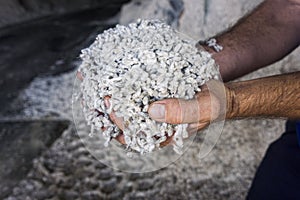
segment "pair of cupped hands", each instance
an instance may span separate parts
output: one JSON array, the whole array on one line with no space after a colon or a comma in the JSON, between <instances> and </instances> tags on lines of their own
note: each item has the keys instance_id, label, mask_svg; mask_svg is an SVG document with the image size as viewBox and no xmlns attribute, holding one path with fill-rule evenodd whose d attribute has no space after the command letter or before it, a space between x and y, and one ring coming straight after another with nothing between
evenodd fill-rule
<instances>
[{"instance_id":1,"label":"pair of cupped hands","mask_svg":"<svg viewBox=\"0 0 300 200\"><path fill-rule=\"evenodd\" d=\"M191 135L197 133L197 131L201 130L207 127L212 121L217 120L220 116L224 114L226 107L226 93L228 89L224 85L221 81L211 80L201 87L201 92L197 93L194 98L189 100L172 98L153 102L149 105L148 111L149 117L158 122L164 123L177 124L188 124L187 132ZM113 110L109 115L110 119L122 132L125 128L122 117L117 117ZM121 131L120 133L115 139L122 144L125 144L124 136ZM162 147L173 143L172 137L167 137L166 141L160 144L161 148ZM108 110L110 106L110 96L104 96L104 103ZM77 72L77 78L82 81L84 78L80 72Z\"/></svg>"}]
</instances>

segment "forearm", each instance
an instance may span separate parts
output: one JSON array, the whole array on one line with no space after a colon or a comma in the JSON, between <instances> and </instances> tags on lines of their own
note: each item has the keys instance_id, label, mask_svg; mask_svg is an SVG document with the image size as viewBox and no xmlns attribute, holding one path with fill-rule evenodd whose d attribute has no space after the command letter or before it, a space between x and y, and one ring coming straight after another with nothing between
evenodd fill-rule
<instances>
[{"instance_id":1,"label":"forearm","mask_svg":"<svg viewBox=\"0 0 300 200\"><path fill-rule=\"evenodd\" d=\"M225 85L229 88L227 98L228 102L227 107L227 118L230 119L234 118L257 117L284 117L298 119L300 118L300 72L296 73L276 76L253 80L241 82L228 83Z\"/></svg>"},{"instance_id":2,"label":"forearm","mask_svg":"<svg viewBox=\"0 0 300 200\"><path fill-rule=\"evenodd\" d=\"M248 16L240 20L233 28L222 34L216 37L217 41L223 48L222 52L216 53L206 47L213 55L213 57L220 66L220 71L224 81L228 81L246 74L279 60L296 48L299 44L300 40L300 0L267 0L259 6Z\"/></svg>"}]
</instances>

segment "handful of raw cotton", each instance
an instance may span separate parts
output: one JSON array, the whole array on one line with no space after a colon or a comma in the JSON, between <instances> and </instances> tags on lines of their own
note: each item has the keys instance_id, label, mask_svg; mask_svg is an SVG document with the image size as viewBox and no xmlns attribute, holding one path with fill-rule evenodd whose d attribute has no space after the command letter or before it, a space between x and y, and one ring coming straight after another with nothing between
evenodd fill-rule
<instances>
[{"instance_id":1,"label":"handful of raw cotton","mask_svg":"<svg viewBox=\"0 0 300 200\"><path fill-rule=\"evenodd\" d=\"M169 26L159 21L153 20L138 20L137 23L133 23L126 26L122 26L118 25L114 28L105 31L97 37L96 41L88 48L83 50L81 55L82 63L79 69L83 77L81 85L81 90L83 101L83 109L85 117L89 125L92 125L92 130L96 127L106 140L106 145L115 137L120 133L120 129L110 120L109 115L113 111L117 117L122 117L124 122L125 127L123 131L127 149L142 153L148 153L160 147L160 143L164 142L167 138L173 135L173 143L174 150L178 153L182 153L183 139L189 136L186 130L187 125L174 125L163 123L159 123L149 118L147 111L149 104L154 101L169 98L177 98L192 99L196 92L200 92L200 86L210 79L218 79L218 68L208 52L196 48L194 41L183 39L181 35ZM110 96L109 102L110 106L105 105L104 98Z\"/></svg>"}]
</instances>

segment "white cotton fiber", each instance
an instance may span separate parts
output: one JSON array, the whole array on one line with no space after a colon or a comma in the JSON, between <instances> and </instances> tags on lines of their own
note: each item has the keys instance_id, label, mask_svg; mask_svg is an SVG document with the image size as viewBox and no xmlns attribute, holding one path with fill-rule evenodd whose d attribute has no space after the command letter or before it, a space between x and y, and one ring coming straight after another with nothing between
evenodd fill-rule
<instances>
[{"instance_id":1,"label":"white cotton fiber","mask_svg":"<svg viewBox=\"0 0 300 200\"><path fill-rule=\"evenodd\" d=\"M117 25L116 27L105 31L97 37L96 41L88 48L83 50L81 55L82 63L79 69L83 77L81 86L83 109L88 124L98 128L105 138L108 144L111 139L117 136L120 132L119 128L111 122L109 115L113 110L118 117L123 117L125 128L123 132L126 144L128 149L142 153L148 153L160 147L160 143L164 142L169 136L174 135L173 140L174 149L177 153L181 153L183 145L183 139L187 137L186 124L180 125L172 125L164 123L159 123L149 118L147 111L149 104L154 101L169 98L177 98L192 99L196 92L200 92L200 86L210 79L218 79L219 72L215 63L208 52L196 48L194 41L185 39L177 32L167 25L159 21L153 20L140 20L134 23L124 26ZM109 96L111 105L108 109L104 103L104 96ZM101 127L106 127L106 130L101 131Z\"/></svg>"}]
</instances>

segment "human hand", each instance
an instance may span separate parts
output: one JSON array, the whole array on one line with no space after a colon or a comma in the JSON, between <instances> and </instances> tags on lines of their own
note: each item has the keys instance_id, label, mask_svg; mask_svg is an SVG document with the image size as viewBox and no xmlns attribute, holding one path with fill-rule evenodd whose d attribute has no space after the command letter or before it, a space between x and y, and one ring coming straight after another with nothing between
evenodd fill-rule
<instances>
[{"instance_id":1,"label":"human hand","mask_svg":"<svg viewBox=\"0 0 300 200\"><path fill-rule=\"evenodd\" d=\"M200 129L204 128L212 121L226 119L231 119L253 117L284 117L292 119L298 119L300 115L299 101L300 97L295 94L300 94L299 90L300 78L300 72L296 72L288 74L280 75L239 82L232 82L224 84L215 80L211 80L206 83L201 92L196 95L194 99L190 100L174 99L167 99L155 102L150 105L148 111L150 117L156 121L177 124L185 123L189 124L189 132L193 133Z\"/></svg>"},{"instance_id":2,"label":"human hand","mask_svg":"<svg viewBox=\"0 0 300 200\"><path fill-rule=\"evenodd\" d=\"M189 100L177 99L167 99L151 103L148 110L149 116L154 120L160 122L164 122L172 124L189 124L188 129L189 135L195 133L199 130L205 128L213 120L217 119L219 115L223 112L221 108L222 107L221 102L225 97L223 83L213 80L211 80L205 85L201 88L202 90L200 93L196 94L194 99ZM124 138L123 131L125 128L123 118L116 116L114 109L109 115L111 121L121 130L119 134L115 139L122 144L125 144L125 140ZM167 138L167 140L160 144L161 148L172 143L172 136ZM104 103L108 110L110 106L110 96L104 96ZM83 80L82 74L77 73L78 80ZM102 129L106 129L106 127L102 127Z\"/></svg>"},{"instance_id":3,"label":"human hand","mask_svg":"<svg viewBox=\"0 0 300 200\"><path fill-rule=\"evenodd\" d=\"M125 141L124 136L122 132L124 129L123 119L119 117L118 118L113 110L109 115L111 121L116 125L117 125L120 130L121 130L119 134L113 139L116 139L119 143L124 144L125 144ZM112 97L108 96L105 96L104 99L104 103L107 109L109 109L110 105L110 101L108 100ZM76 76L81 82L84 78L80 72L77 72ZM107 128L105 127L101 127L102 130L104 130ZM97 108L93 108L96 110L97 112Z\"/></svg>"},{"instance_id":4,"label":"human hand","mask_svg":"<svg viewBox=\"0 0 300 200\"><path fill-rule=\"evenodd\" d=\"M154 120L160 122L164 122L174 124L189 124L188 129L189 134L193 134L209 125L211 121L217 120L219 118L225 117L227 104L226 101L226 94L230 92L229 88L225 87L223 83L215 80L210 80L202 87L202 91L196 94L194 99L189 100L179 99L166 99L159 101L153 102L149 107L148 112L150 117Z\"/></svg>"},{"instance_id":5,"label":"human hand","mask_svg":"<svg viewBox=\"0 0 300 200\"><path fill-rule=\"evenodd\" d=\"M117 117L115 112L113 109L112 111L109 115L110 120L120 129L120 133L113 139L116 139L119 143L124 144L126 144L125 141L123 133L123 131L125 128L124 121L122 117ZM160 143L161 148L162 147L167 145L171 143L172 143L172 135L171 137L167 136L167 132L166 134L167 138L164 142ZM104 99L104 103L107 109L109 109L111 104L110 103L110 96L105 96ZM80 72L77 72L77 78L82 81L84 78ZM105 131L106 127L101 127L103 131L104 129ZM94 109L97 111L97 110L95 107Z\"/></svg>"},{"instance_id":6,"label":"human hand","mask_svg":"<svg viewBox=\"0 0 300 200\"><path fill-rule=\"evenodd\" d=\"M148 111L149 116L154 120L160 122L164 122L172 124L189 124L187 131L191 135L195 133L199 130L201 130L208 126L212 121L225 118L228 103L226 98L232 96L229 88L224 86L222 82L214 80L209 80L201 89L202 91L196 94L194 99L189 100L179 99L166 99L159 101L154 102L150 104ZM110 119L122 130L124 129L123 120L124 119L116 117L114 111L110 115ZM160 144L161 148L173 143L173 136L169 137L168 136L166 141ZM119 138L115 138L121 143L120 139L124 140L123 134L119 134ZM109 109L109 98L105 98L105 104Z\"/></svg>"},{"instance_id":7,"label":"human hand","mask_svg":"<svg viewBox=\"0 0 300 200\"><path fill-rule=\"evenodd\" d=\"M122 132L123 131L125 127L123 118L119 117L117 117L114 110L109 114L110 119L121 131L117 137L115 139L122 144L126 144L125 141L124 136ZM160 147L163 147L171 143L172 141L172 137L168 137L168 135L167 138L164 142L160 143ZM109 109L110 105L109 99L112 97L107 96L105 97L104 98L104 102L105 106ZM167 135L167 133L165 134Z\"/></svg>"}]
</instances>

